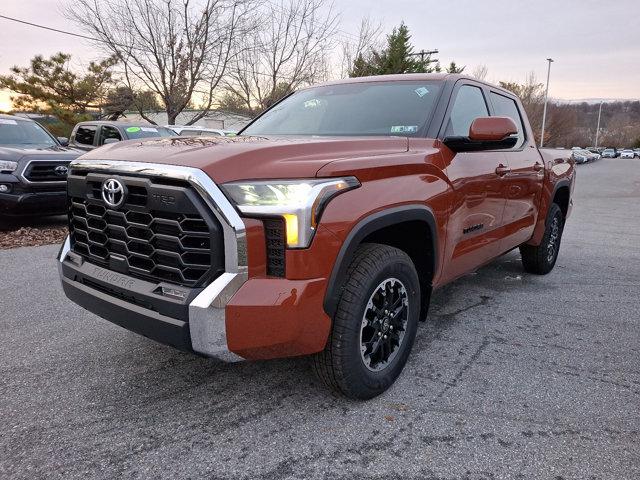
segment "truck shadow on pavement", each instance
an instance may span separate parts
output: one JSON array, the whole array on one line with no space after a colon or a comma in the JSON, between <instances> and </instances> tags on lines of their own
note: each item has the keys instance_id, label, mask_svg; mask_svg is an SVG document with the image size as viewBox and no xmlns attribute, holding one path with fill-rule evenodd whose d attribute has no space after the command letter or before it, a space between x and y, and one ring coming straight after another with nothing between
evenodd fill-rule
<instances>
[{"instance_id":1,"label":"truck shadow on pavement","mask_svg":"<svg viewBox=\"0 0 640 480\"><path fill-rule=\"evenodd\" d=\"M215 416L217 426L212 428L223 430L266 415L288 403L296 405L296 412L357 404L334 396L314 378L306 358L297 358L250 362L227 363L177 351L126 331L120 331L118 349L110 348L112 354L104 365L95 365L96 371L119 378L119 382L99 382L87 394L95 401L106 404L128 404L119 414L124 415L136 405L151 409L153 415L159 418L168 415L167 421L202 421ZM518 255L512 253L501 258L474 274L468 275L434 293L427 322L421 323L405 377L429 372L431 364L436 364L429 351L431 344L440 340L464 317L485 313L498 289L521 288L523 281L503 280L512 277L523 276ZM393 388L380 398L395 396ZM137 408L129 414L140 414ZM431 380L442 383L434 376ZM109 347L96 344L96 348Z\"/></svg>"}]
</instances>

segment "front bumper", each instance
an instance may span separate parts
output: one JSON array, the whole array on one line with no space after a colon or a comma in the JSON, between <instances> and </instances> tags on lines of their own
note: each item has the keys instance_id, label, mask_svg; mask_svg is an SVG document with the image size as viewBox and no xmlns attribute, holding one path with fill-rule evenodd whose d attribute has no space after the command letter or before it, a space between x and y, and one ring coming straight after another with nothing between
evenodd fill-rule
<instances>
[{"instance_id":1,"label":"front bumper","mask_svg":"<svg viewBox=\"0 0 640 480\"><path fill-rule=\"evenodd\" d=\"M34 189L25 189L24 186L17 182L0 181L1 184L10 185L11 191L8 193L0 193L0 215L12 216L25 215L49 215L62 214L66 212L66 192L64 188L58 190L50 191Z\"/></svg>"},{"instance_id":2,"label":"front bumper","mask_svg":"<svg viewBox=\"0 0 640 480\"><path fill-rule=\"evenodd\" d=\"M90 312L138 334L184 351L194 352L226 361L236 361L240 359L266 359L311 354L324 349L332 322L323 310L323 302L326 285L326 279L292 280L281 278L259 278L247 280L225 273L205 288L190 291L183 301L168 299L156 293L157 285L132 277L113 272L84 261L68 249L70 240L66 239L60 252L58 266L64 292L67 297Z\"/></svg>"}]
</instances>

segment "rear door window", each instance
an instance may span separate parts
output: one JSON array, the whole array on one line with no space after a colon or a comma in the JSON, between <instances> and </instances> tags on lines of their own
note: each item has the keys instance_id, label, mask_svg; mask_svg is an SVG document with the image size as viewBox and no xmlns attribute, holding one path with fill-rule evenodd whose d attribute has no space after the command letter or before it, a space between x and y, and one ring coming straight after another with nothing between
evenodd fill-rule
<instances>
[{"instance_id":1,"label":"rear door window","mask_svg":"<svg viewBox=\"0 0 640 480\"><path fill-rule=\"evenodd\" d=\"M83 125L78 127L75 134L74 141L79 144L84 145L94 145L94 139L97 128L95 125Z\"/></svg>"},{"instance_id":2,"label":"rear door window","mask_svg":"<svg viewBox=\"0 0 640 480\"><path fill-rule=\"evenodd\" d=\"M458 91L450 115L445 132L445 136L468 136L470 127L472 123L476 118L489 116L488 109L481 88L470 85L462 85Z\"/></svg>"},{"instance_id":3,"label":"rear door window","mask_svg":"<svg viewBox=\"0 0 640 480\"><path fill-rule=\"evenodd\" d=\"M117 139L118 141L122 140L121 134L119 133L118 129L112 126L102 125L100 130L100 134L99 141L98 145L103 145L107 139Z\"/></svg>"},{"instance_id":4,"label":"rear door window","mask_svg":"<svg viewBox=\"0 0 640 480\"><path fill-rule=\"evenodd\" d=\"M518 135L517 133L518 141L514 148L518 148L522 146L525 141L524 128L521 116L515 101L512 99L500 94L491 91L490 95L491 101L493 105L495 116L505 116L511 118L518 128Z\"/></svg>"}]
</instances>

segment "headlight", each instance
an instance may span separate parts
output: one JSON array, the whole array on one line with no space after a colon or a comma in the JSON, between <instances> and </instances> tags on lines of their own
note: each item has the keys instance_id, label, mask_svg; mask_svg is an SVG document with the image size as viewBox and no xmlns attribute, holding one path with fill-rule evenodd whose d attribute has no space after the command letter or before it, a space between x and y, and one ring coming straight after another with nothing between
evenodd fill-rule
<instances>
[{"instance_id":1,"label":"headlight","mask_svg":"<svg viewBox=\"0 0 640 480\"><path fill-rule=\"evenodd\" d=\"M16 170L18 166L18 162L8 161L0 161L0 172L12 172Z\"/></svg>"},{"instance_id":2,"label":"headlight","mask_svg":"<svg viewBox=\"0 0 640 480\"><path fill-rule=\"evenodd\" d=\"M287 245L291 248L304 248L308 247L314 234L324 207L332 197L361 185L355 177L329 179L249 181L232 182L222 185L223 189L234 202L242 213L248 216L263 217L281 217L285 220Z\"/></svg>"}]
</instances>

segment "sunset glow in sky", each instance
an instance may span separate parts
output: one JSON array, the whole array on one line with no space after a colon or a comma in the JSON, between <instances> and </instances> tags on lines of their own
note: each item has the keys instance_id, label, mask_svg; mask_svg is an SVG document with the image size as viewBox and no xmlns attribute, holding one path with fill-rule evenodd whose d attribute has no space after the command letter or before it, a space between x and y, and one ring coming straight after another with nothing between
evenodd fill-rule
<instances>
[{"instance_id":1,"label":"sunset glow in sky","mask_svg":"<svg viewBox=\"0 0 640 480\"><path fill-rule=\"evenodd\" d=\"M385 34L404 21L410 29L415 50L439 48L439 58L443 66L454 60L469 73L479 64L488 67L487 81L496 83L500 80L523 82L530 72L534 72L541 83L546 79L546 57L554 58L551 75L550 94L553 98L566 100L589 99L640 99L640 0L539 0L535 1L493 0L450 0L395 0L391 2L373 2L369 0L334 0L334 10L340 13L342 37L356 33L360 20L367 15L374 21L381 21ZM104 56L88 41L15 23L0 18L0 73L6 73L12 65L25 66L35 54L47 56L61 51L73 54L74 64L79 67ZM60 13L65 0L1 0L0 7L1 14L52 27L80 33L79 28ZM0 92L0 109L7 109L9 100L7 92Z\"/></svg>"}]
</instances>

